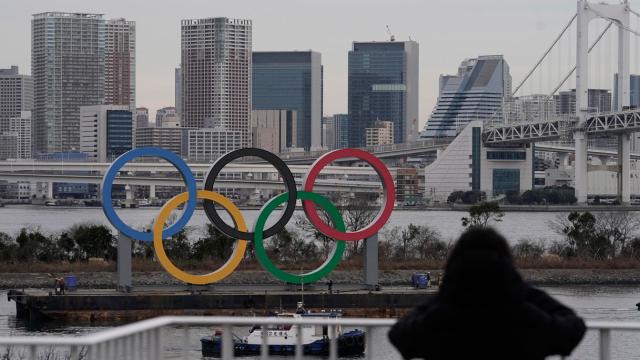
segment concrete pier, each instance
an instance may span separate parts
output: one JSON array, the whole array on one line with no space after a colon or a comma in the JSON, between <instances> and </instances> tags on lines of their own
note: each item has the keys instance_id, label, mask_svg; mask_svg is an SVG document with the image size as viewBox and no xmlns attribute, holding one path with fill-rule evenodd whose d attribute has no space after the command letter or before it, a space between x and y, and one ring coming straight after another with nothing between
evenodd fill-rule
<instances>
[{"instance_id":1,"label":"concrete pier","mask_svg":"<svg viewBox=\"0 0 640 360\"><path fill-rule=\"evenodd\" d=\"M123 293L112 290L82 290L57 296L40 290L11 290L8 294L8 300L16 302L17 318L33 322L54 321L134 321L164 315L233 315L242 316L265 315L273 311L293 311L303 296L306 308L317 311L335 309L342 309L344 316L398 317L434 296L436 290L417 290L407 287L386 288L379 291L357 290L338 290L330 294L324 290L308 290L305 286L304 295L298 290L290 291L283 290L275 291L242 291L233 289L196 291L163 289L138 291Z\"/></svg>"}]
</instances>

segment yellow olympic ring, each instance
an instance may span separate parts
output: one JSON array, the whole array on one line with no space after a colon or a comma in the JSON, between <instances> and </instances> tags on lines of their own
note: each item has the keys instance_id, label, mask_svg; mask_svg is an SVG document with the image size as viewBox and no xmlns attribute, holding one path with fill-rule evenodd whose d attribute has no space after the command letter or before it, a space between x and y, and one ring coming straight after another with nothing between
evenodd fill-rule
<instances>
[{"instance_id":1,"label":"yellow olympic ring","mask_svg":"<svg viewBox=\"0 0 640 360\"><path fill-rule=\"evenodd\" d=\"M222 280L233 272L243 259L247 245L247 240L238 240L231 256L223 266L213 272L202 275L196 275L190 274L176 267L168 257L165 251L162 236L163 228L171 212L181 204L185 203L188 199L189 193L185 192L176 196L170 200L163 206L153 227L153 242L156 255L161 264L169 274L178 279L191 284L202 285L216 282ZM197 199L205 199L213 201L219 204L229 212L238 230L243 232L247 230L246 224L238 208L227 198L216 192L205 190L197 190Z\"/></svg>"}]
</instances>

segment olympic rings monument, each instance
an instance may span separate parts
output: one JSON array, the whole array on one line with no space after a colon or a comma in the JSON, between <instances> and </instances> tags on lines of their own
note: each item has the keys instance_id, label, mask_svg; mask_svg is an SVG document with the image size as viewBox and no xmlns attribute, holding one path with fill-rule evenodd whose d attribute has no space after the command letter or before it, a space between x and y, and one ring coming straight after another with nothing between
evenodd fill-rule
<instances>
[{"instance_id":1,"label":"olympic rings monument","mask_svg":"<svg viewBox=\"0 0 640 360\"><path fill-rule=\"evenodd\" d=\"M131 150L123 154L114 161L104 175L101 188L102 201L104 214L118 232L118 289L128 291L132 288L131 263L131 239L152 243L158 261L171 276L189 285L206 285L218 282L230 275L244 259L248 242L253 242L256 258L265 270L278 280L288 284L307 284L316 282L327 276L340 262L348 241L365 240L364 286L371 289L378 285L378 250L377 233L387 222L393 210L395 199L395 189L392 175L380 159L365 151L358 149L339 149L324 154L313 163L304 177L302 190L297 189L294 175L282 159L268 151L256 148L243 148L227 153L215 161L209 169L205 178L202 190L198 190L195 178L186 163L174 153L160 148L146 147ZM134 229L125 223L116 213L112 204L112 185L119 171L129 162L138 157L153 157L163 159L174 165L182 177L187 191L173 197L162 207L149 232ZM374 169L382 181L383 191L383 206L371 224L360 230L348 232L339 210L325 197L313 191L314 184L322 169L333 161L346 157L354 157L366 162ZM207 274L193 275L179 268L167 257L163 242L184 229L196 209L198 199L203 200L203 208L208 219L223 234L236 240L230 258L219 268ZM238 207L229 199L213 190L216 179L225 166L234 160L243 157L257 157L273 165L283 180L286 191L266 202L261 209L250 232ZM302 201L304 212L312 225L321 233L335 241L335 245L325 262L315 270L301 274L292 274L281 269L269 259L263 240L280 232L293 216L298 199ZM266 222L270 214L281 204L286 204L278 220L265 230ZM172 224L164 229L171 212L184 203L182 215ZM218 213L215 204L220 206L231 216L234 226L227 224ZM319 216L316 206L321 207L329 216L333 225L328 224Z\"/></svg>"},{"instance_id":2,"label":"olympic rings monument","mask_svg":"<svg viewBox=\"0 0 640 360\"><path fill-rule=\"evenodd\" d=\"M316 160L303 178L301 189L297 189L294 177L287 165L277 155L261 149L245 148L227 153L210 166L200 190L191 171L185 161L173 153L159 148L137 148L122 155L111 164L103 178L101 191L104 214L118 231L117 289L95 290L82 287L82 277L78 280L81 287L77 292L53 296L48 289L9 290L8 299L15 302L17 318L35 323L48 320L101 321L137 320L162 315L255 315L257 310L266 312L277 308L294 309L301 299L302 293L290 290L291 283L305 289L304 300L306 307L313 309L343 309L346 316L398 316L420 304L434 294L433 290L415 290L405 286L389 286L374 292L378 284L378 248L377 233L388 220L393 210L395 195L394 183L390 172L380 159L360 149L344 149L328 152ZM127 163L139 157L161 158L173 164L181 175L187 190L169 200L159 211L149 232L137 230L126 224L117 214L112 205L112 184L119 173ZM370 225L356 231L347 231L339 210L325 197L313 191L315 182L323 168L332 162L343 157L357 158L371 165L381 179L383 188L383 205ZM199 199L203 201L203 208L209 221L220 231L235 240L230 258L219 268L205 274L191 274L177 267L166 254L163 244L185 227L195 211ZM280 174L286 190L272 198L263 205L254 224L247 224L238 207L229 199L213 190L217 177L226 165L241 157L258 157L272 164ZM281 231L293 216L297 201L301 201L305 215L319 232L334 240L333 248L324 262L317 269L301 274L288 273L269 259L263 240ZM347 242L365 239L364 286L331 293L305 286L328 276L341 260ZM188 285L187 289L176 287L157 289L147 288L133 289L131 263L133 239L153 244L157 260L172 277ZM210 285L220 282L234 272L244 258L249 242L253 242L256 257L265 271L286 286L283 290L262 291L251 287L240 290ZM284 203L284 208L273 225L266 227L268 216ZM182 212L174 222L165 227L171 212L184 203ZM223 208L232 218L232 226L223 221L217 208ZM331 224L326 223L318 213L318 206L327 212Z\"/></svg>"}]
</instances>

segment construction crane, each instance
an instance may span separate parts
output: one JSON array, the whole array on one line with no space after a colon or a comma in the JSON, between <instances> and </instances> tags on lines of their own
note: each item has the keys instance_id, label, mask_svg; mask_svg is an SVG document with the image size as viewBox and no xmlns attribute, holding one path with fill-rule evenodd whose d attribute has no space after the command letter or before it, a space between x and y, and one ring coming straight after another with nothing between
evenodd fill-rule
<instances>
[{"instance_id":1,"label":"construction crane","mask_svg":"<svg viewBox=\"0 0 640 360\"><path fill-rule=\"evenodd\" d=\"M390 29L389 25L386 25L387 32L390 37L390 40L391 42L395 41L395 37L392 33Z\"/></svg>"}]
</instances>

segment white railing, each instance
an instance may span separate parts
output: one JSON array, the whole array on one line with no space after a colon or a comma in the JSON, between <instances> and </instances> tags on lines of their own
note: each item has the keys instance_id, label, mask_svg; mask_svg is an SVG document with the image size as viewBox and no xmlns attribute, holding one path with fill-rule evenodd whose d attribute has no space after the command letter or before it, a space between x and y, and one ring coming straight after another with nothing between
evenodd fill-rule
<instances>
[{"instance_id":1,"label":"white railing","mask_svg":"<svg viewBox=\"0 0 640 360\"><path fill-rule=\"evenodd\" d=\"M234 359L233 327L261 326L264 334L268 326L279 325L316 325L327 326L330 339L329 359L333 360L337 359L338 347L335 334L337 326L362 328L365 332L365 359L376 359L373 343L373 330L377 328L389 328L395 323L396 319L342 318L326 319L298 318L191 316L167 316L142 321L79 337L65 336L16 336L0 337L0 348L12 348L16 347L28 349L27 359L37 360L42 358L53 359L61 358L73 360L142 359L154 360L163 358L163 330L167 327L180 327L183 332L183 345L179 348L183 359L189 359L191 349L189 327L200 326L221 326L223 331L222 336L222 359ZM640 331L640 322L620 322L588 321L587 328L598 332L599 340L599 360L611 360L611 331ZM302 337L298 336L295 348L295 360L301 360L303 355ZM268 359L268 338L263 336L260 356L262 360ZM63 351L62 355L54 352ZM24 359L22 354L17 358Z\"/></svg>"}]
</instances>

